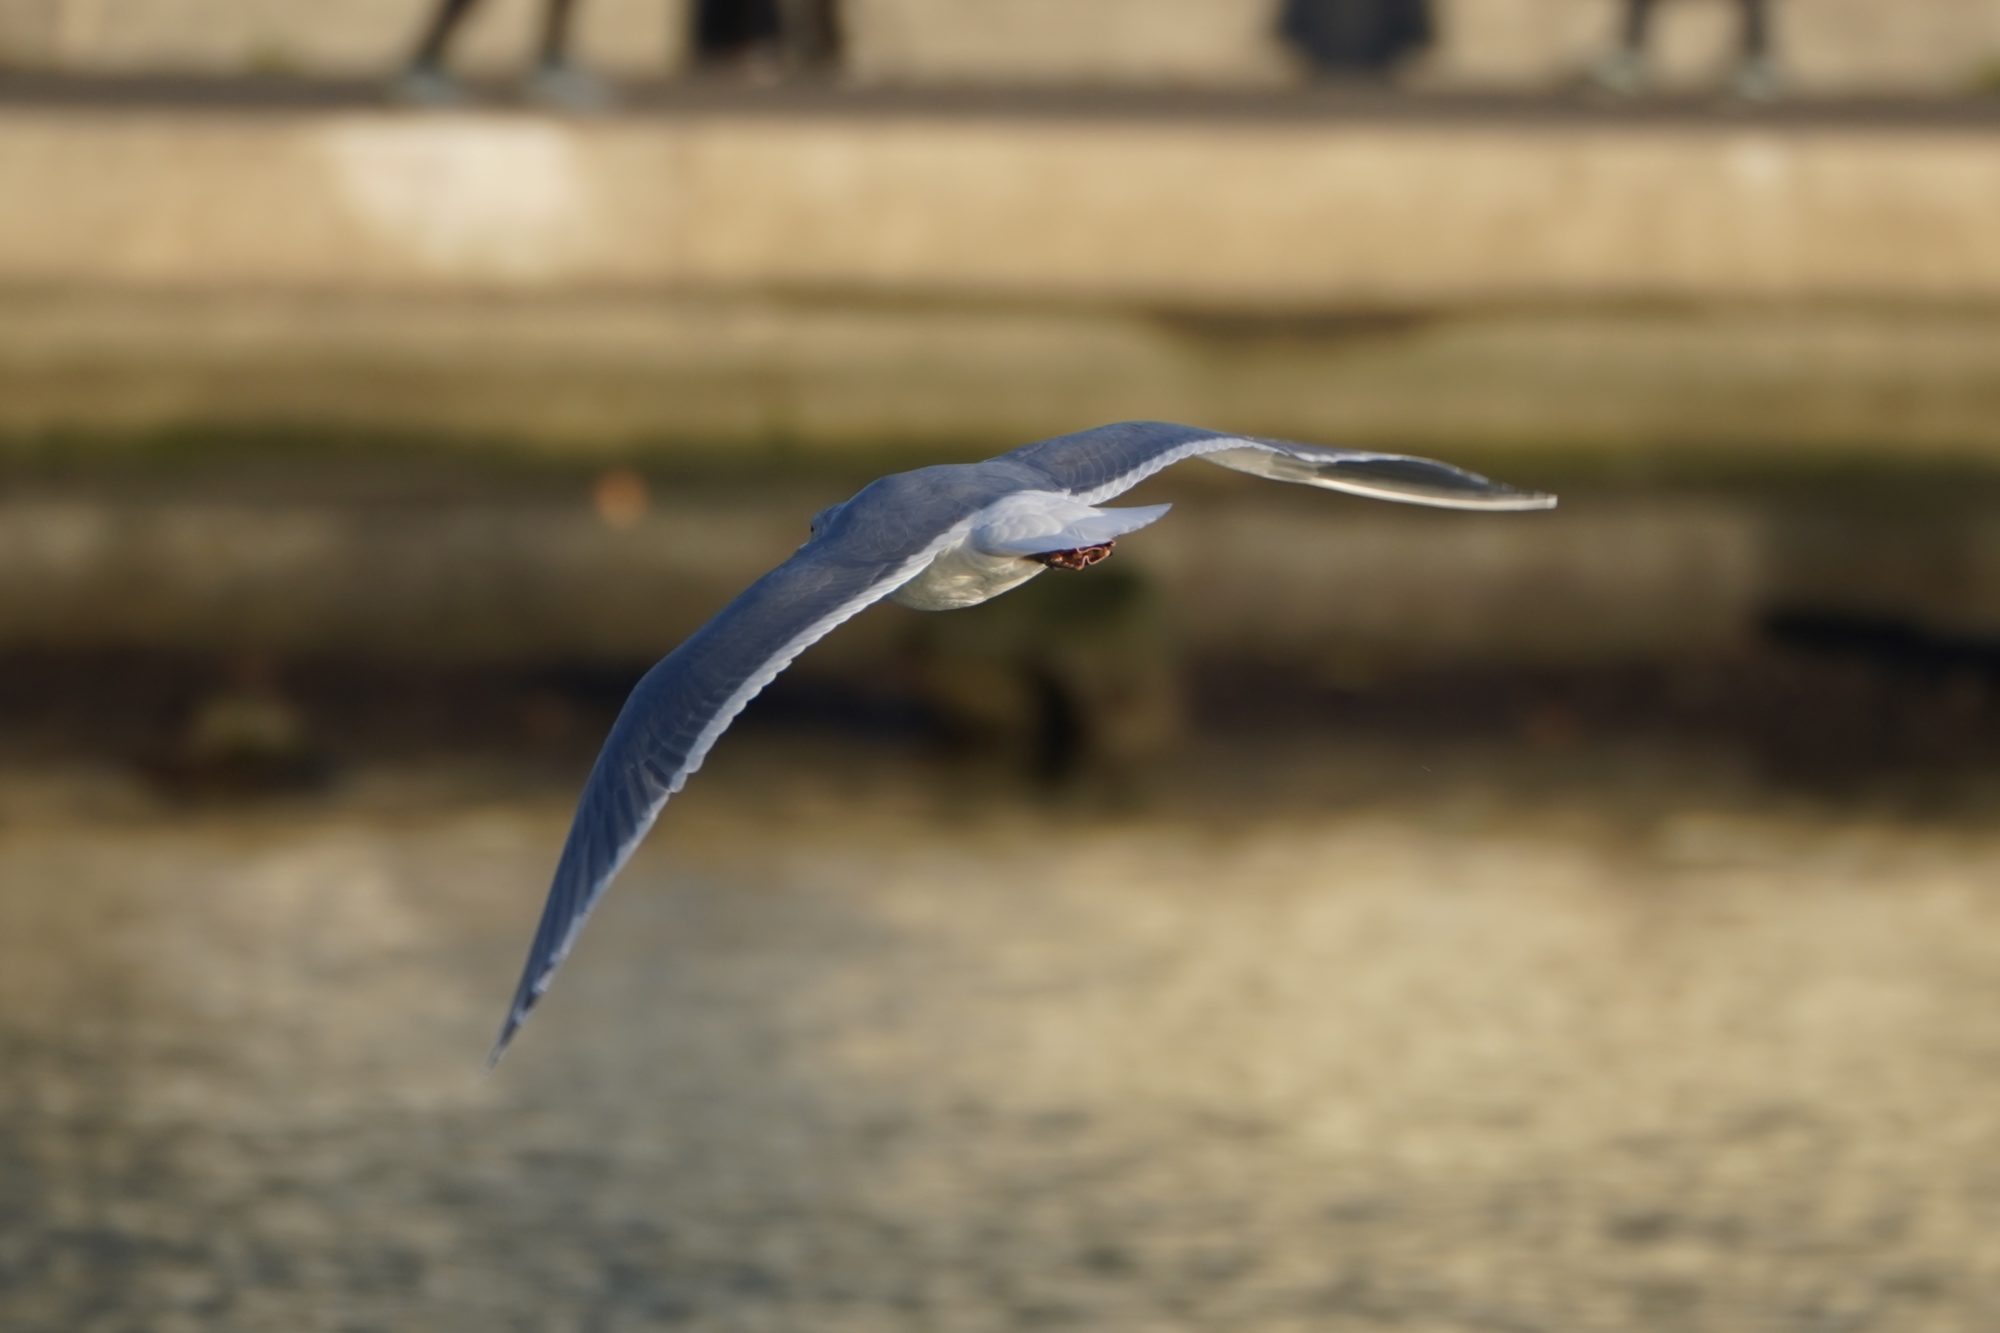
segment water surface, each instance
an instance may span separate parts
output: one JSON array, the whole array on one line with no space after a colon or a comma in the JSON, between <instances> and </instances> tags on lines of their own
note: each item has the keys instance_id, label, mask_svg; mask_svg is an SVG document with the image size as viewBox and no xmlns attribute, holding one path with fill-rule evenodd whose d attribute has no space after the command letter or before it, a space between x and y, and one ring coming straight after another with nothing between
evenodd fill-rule
<instances>
[{"instance_id":1,"label":"water surface","mask_svg":"<svg viewBox=\"0 0 2000 1333\"><path fill-rule=\"evenodd\" d=\"M566 790L398 774L362 775L323 801L176 809L112 783L10 774L0 799L0 1325L71 1330L990 1329L1939 1330L1987 1328L2000 1297L2000 838L1987 823L1802 803L1719 781L1522 783L1483 761L1403 763L1384 795L1315 759L1208 755L1145 808L1120 812L1012 796L971 814L952 780L751 739L704 773L630 870L500 1072L480 1074L567 816ZM1189 795L1233 775L1231 808L1205 812Z\"/></svg>"}]
</instances>

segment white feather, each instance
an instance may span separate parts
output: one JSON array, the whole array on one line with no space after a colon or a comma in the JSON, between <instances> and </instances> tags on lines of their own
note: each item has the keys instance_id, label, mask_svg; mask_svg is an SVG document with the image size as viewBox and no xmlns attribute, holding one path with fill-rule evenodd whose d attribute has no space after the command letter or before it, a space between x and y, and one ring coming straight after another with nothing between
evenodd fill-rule
<instances>
[{"instance_id":1,"label":"white feather","mask_svg":"<svg viewBox=\"0 0 2000 1333\"><path fill-rule=\"evenodd\" d=\"M1081 548L1107 542L1155 522L1169 511L1171 505L1102 509L1058 492L1030 491L1013 494L990 506L973 525L970 540L979 551L995 555L1026 556Z\"/></svg>"}]
</instances>

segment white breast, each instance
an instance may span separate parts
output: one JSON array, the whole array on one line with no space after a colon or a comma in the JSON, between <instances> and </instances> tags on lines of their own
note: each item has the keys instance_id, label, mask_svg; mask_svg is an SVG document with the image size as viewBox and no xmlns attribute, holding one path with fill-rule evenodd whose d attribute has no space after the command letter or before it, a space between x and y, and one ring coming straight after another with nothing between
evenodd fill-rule
<instances>
[{"instance_id":1,"label":"white breast","mask_svg":"<svg viewBox=\"0 0 2000 1333\"><path fill-rule=\"evenodd\" d=\"M970 535L940 553L920 575L891 594L891 601L914 609L930 611L956 609L976 605L1022 584L1045 570L1045 566L1031 559L1014 555L993 555L980 551Z\"/></svg>"},{"instance_id":2,"label":"white breast","mask_svg":"<svg viewBox=\"0 0 2000 1333\"><path fill-rule=\"evenodd\" d=\"M963 538L940 553L921 575L892 594L891 601L920 610L943 610L973 606L1018 586L1047 568L1033 556L1105 543L1157 520L1170 506L1107 509L1085 504L1057 491L1020 491L999 499L971 519Z\"/></svg>"}]
</instances>

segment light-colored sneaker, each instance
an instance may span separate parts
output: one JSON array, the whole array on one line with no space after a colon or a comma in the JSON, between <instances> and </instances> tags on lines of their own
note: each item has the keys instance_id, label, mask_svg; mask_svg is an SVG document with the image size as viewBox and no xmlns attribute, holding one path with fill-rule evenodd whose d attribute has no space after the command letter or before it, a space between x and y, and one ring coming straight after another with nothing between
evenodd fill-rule
<instances>
[{"instance_id":1,"label":"light-colored sneaker","mask_svg":"<svg viewBox=\"0 0 2000 1333\"><path fill-rule=\"evenodd\" d=\"M528 81L527 90L531 99L548 108L571 114L598 114L612 109L615 100L608 86L599 78L568 64L546 64L539 67Z\"/></svg>"},{"instance_id":2,"label":"light-colored sneaker","mask_svg":"<svg viewBox=\"0 0 2000 1333\"><path fill-rule=\"evenodd\" d=\"M1600 91L1623 97L1637 96L1647 90L1649 78L1644 58L1640 53L1626 49L1620 49L1607 54L1590 67L1586 77L1590 86Z\"/></svg>"},{"instance_id":3,"label":"light-colored sneaker","mask_svg":"<svg viewBox=\"0 0 2000 1333\"><path fill-rule=\"evenodd\" d=\"M1770 102L1778 100L1783 94L1782 81L1773 62L1769 58L1756 57L1746 59L1737 66L1730 83L1731 91L1736 98L1753 102Z\"/></svg>"},{"instance_id":4,"label":"light-colored sneaker","mask_svg":"<svg viewBox=\"0 0 2000 1333\"><path fill-rule=\"evenodd\" d=\"M468 99L464 87L438 67L426 65L412 65L392 81L388 90L390 99L407 107L444 108L463 106Z\"/></svg>"}]
</instances>

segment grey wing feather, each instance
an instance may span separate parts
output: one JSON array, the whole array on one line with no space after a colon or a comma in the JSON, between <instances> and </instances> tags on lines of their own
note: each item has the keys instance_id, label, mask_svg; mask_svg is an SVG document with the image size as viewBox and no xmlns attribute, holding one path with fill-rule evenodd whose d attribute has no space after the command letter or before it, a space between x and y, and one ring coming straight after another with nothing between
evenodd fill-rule
<instances>
[{"instance_id":1,"label":"grey wing feather","mask_svg":"<svg viewBox=\"0 0 2000 1333\"><path fill-rule=\"evenodd\" d=\"M588 778L512 1003L488 1063L496 1063L568 952L590 911L648 831L661 809L700 765L713 743L747 703L805 648L912 577L933 554L936 546L897 559L850 562L839 559L837 543L813 542L757 582L647 673L629 696Z\"/></svg>"},{"instance_id":2,"label":"grey wing feather","mask_svg":"<svg viewBox=\"0 0 2000 1333\"><path fill-rule=\"evenodd\" d=\"M1192 457L1277 480L1313 485L1369 497L1435 507L1492 510L1528 510L1554 507L1555 496L1513 488L1448 464L1418 457L1328 447L1260 437L1236 436L1165 422L1123 422L1031 444L1002 457L1034 467L1083 503L1097 504L1116 496L1166 467Z\"/></svg>"}]
</instances>

